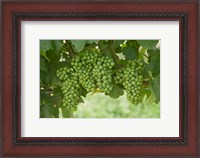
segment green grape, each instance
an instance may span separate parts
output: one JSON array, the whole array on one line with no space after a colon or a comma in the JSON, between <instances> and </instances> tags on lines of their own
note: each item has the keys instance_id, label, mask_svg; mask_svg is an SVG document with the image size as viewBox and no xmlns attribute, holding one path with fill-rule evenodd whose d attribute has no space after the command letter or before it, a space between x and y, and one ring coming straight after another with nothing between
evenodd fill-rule
<instances>
[{"instance_id":1,"label":"green grape","mask_svg":"<svg viewBox=\"0 0 200 158\"><path fill-rule=\"evenodd\" d=\"M73 110L74 112L77 108L77 106L79 102L80 96L80 90L81 88L78 82L78 77L77 79L76 75L74 75L64 81L62 86L63 96L64 94L63 101L63 106L66 106L69 110Z\"/></svg>"},{"instance_id":2,"label":"green grape","mask_svg":"<svg viewBox=\"0 0 200 158\"><path fill-rule=\"evenodd\" d=\"M90 51L84 50L73 57L71 62L72 68L68 68L66 67L62 68L57 71L57 75L63 83L62 87L63 95L64 95L63 100L63 106L65 106L69 109L73 111L77 109L77 106L81 98L80 97L83 91L83 90L89 93L90 92L95 92L97 91L104 92L107 94L112 91L113 85L113 74L112 69L115 64L112 58L107 57L95 50L94 51Z\"/></svg>"},{"instance_id":3,"label":"green grape","mask_svg":"<svg viewBox=\"0 0 200 158\"><path fill-rule=\"evenodd\" d=\"M123 84L127 93L127 95L131 96L128 100L135 104L137 104L140 98L139 95L141 89L142 81L142 67L143 65L142 60L138 59L140 60L129 61L126 68L125 67L124 71L129 73L134 72L134 74L131 74L131 78L129 75L129 78L125 77L124 78L125 81L129 81L129 83L130 83L128 88Z\"/></svg>"},{"instance_id":4,"label":"green grape","mask_svg":"<svg viewBox=\"0 0 200 158\"><path fill-rule=\"evenodd\" d=\"M109 93L112 89L113 84L112 83L112 67L114 66L114 62L112 58L109 58L104 56L96 51L84 51L80 53L72 60L73 69L74 67L75 71L76 72L77 72L81 86L86 89L87 92L95 91L97 88L101 90L100 91L107 93Z\"/></svg>"},{"instance_id":5,"label":"green grape","mask_svg":"<svg viewBox=\"0 0 200 158\"><path fill-rule=\"evenodd\" d=\"M82 78L80 80L81 85L85 88L87 92L95 91L96 87L97 88L94 78L91 76L90 75L88 71L87 73L83 74L80 76L78 77Z\"/></svg>"},{"instance_id":6,"label":"green grape","mask_svg":"<svg viewBox=\"0 0 200 158\"><path fill-rule=\"evenodd\" d=\"M133 103L136 104L139 102L140 98L139 94L141 89L142 81L143 77L142 76L142 70L143 64L142 60L138 59L139 60L129 60L127 66L117 71L115 74L114 80L115 84L121 84L124 88L127 94L127 99Z\"/></svg>"},{"instance_id":7,"label":"green grape","mask_svg":"<svg viewBox=\"0 0 200 158\"><path fill-rule=\"evenodd\" d=\"M99 55L96 51L84 51L79 54L72 60L72 64L74 67L74 68L78 75L81 86L86 89L87 92L95 91L95 90L97 87L94 77L91 75L94 73L92 73L95 62L96 62Z\"/></svg>"},{"instance_id":8,"label":"green grape","mask_svg":"<svg viewBox=\"0 0 200 158\"><path fill-rule=\"evenodd\" d=\"M57 75L60 80L65 80L70 77L70 76L73 71L74 70L67 67L63 67L63 68L58 69L56 72Z\"/></svg>"},{"instance_id":9,"label":"green grape","mask_svg":"<svg viewBox=\"0 0 200 158\"><path fill-rule=\"evenodd\" d=\"M97 85L100 90L101 91L106 93L110 93L110 91L111 91L113 87L112 78L112 69L114 65L114 63L113 59L105 56L99 56L96 63L94 67L93 76L94 76L97 83Z\"/></svg>"}]
</instances>

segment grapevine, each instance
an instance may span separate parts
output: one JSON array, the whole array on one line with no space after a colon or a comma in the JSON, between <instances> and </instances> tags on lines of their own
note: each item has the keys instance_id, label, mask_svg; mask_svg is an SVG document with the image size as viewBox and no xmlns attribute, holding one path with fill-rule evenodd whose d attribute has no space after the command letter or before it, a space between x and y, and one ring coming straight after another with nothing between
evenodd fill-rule
<instances>
[{"instance_id":1,"label":"grapevine","mask_svg":"<svg viewBox=\"0 0 200 158\"><path fill-rule=\"evenodd\" d=\"M123 68L119 69L117 73L113 76L113 67L115 64L112 58L110 58L96 51L84 51L74 57L71 62L72 68L63 67L57 71L57 75L62 81L63 79L63 84L62 88L64 96L63 101L63 106L69 107L69 109L74 110L77 108L78 101L81 96L80 91L82 87L88 92L103 92L108 95L112 90L114 84L119 84L124 87L125 92L126 91L128 100L135 104L137 104L140 99L139 93L141 88L142 80L142 68L143 64L141 60L129 60L127 65Z\"/></svg>"},{"instance_id":2,"label":"grapevine","mask_svg":"<svg viewBox=\"0 0 200 158\"><path fill-rule=\"evenodd\" d=\"M116 99L123 95L124 95L132 106L137 105L143 101L145 96L147 99L151 97L150 101L159 102L159 93L160 67L159 63L160 57L160 49L155 47L158 41L154 40L148 40L147 42L143 40L96 40L90 41L84 40L68 40L64 41L50 41L50 43L54 43L52 47L48 49L47 48L41 49L40 65L41 81L40 85L41 87L41 92L45 97L41 96L42 101L41 104L51 104L48 100L49 98L53 100L52 105L56 109L63 108L67 111L72 112L77 111L79 103L84 102L84 98L88 94L102 93L112 98ZM54 51L54 46L61 46ZM81 43L85 43L81 47Z\"/></svg>"}]
</instances>

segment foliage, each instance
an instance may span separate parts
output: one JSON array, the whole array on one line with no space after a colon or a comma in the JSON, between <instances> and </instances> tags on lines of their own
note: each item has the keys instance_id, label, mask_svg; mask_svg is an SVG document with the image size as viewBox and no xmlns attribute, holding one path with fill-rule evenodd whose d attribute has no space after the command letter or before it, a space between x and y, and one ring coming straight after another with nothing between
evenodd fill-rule
<instances>
[{"instance_id":1,"label":"foliage","mask_svg":"<svg viewBox=\"0 0 200 158\"><path fill-rule=\"evenodd\" d=\"M152 105L155 103L153 102L159 103L160 99L160 50L157 46L158 42L157 40L41 40L40 43L40 118L59 118L59 109L61 109L63 117L72 117L76 114L77 106L80 107L82 102L86 101L84 98L88 93L93 94L99 93L115 99L119 98L120 96L127 97L133 107L137 104L140 104L145 101L145 104Z\"/></svg>"}]
</instances>

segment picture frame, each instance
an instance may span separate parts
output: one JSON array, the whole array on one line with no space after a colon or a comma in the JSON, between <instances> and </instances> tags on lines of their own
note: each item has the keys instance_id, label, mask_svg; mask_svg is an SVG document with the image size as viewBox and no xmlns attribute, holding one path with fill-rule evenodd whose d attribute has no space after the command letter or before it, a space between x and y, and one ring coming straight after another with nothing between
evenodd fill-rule
<instances>
[{"instance_id":1,"label":"picture frame","mask_svg":"<svg viewBox=\"0 0 200 158\"><path fill-rule=\"evenodd\" d=\"M2 2L2 63L1 83L2 101L1 113L2 123L2 156L8 156L12 157L19 156L83 156L106 156L110 157L121 156L141 157L145 156L158 157L166 156L171 157L200 157L200 128L199 123L200 119L199 115L198 90L199 85L198 76L200 74L198 69L199 37L199 21L198 17L199 5L199 1L183 1L176 0L171 2L166 1L150 3L146 1L141 2L137 1L119 1L115 3L111 1L103 2L74 2L70 1L60 2L35 1L31 2L24 2L6 1ZM179 94L179 99L180 103L179 108L179 137L124 137L25 137L21 137L21 84L21 48L21 20L36 21L82 21L86 20L93 21L113 21L117 20L122 21L179 21L180 31L179 50L180 68L179 79L180 83Z\"/></svg>"}]
</instances>

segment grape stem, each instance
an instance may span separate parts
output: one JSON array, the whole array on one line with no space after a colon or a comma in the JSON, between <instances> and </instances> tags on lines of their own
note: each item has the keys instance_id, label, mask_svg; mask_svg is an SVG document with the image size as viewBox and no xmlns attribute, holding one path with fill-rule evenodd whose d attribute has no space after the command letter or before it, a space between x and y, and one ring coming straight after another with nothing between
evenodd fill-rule
<instances>
[{"instance_id":1,"label":"grape stem","mask_svg":"<svg viewBox=\"0 0 200 158\"><path fill-rule=\"evenodd\" d=\"M70 41L66 40L66 47L68 47L70 49L69 54L69 55L73 57L73 55L74 57L76 53L79 53L77 52L76 51L72 45Z\"/></svg>"},{"instance_id":2,"label":"grape stem","mask_svg":"<svg viewBox=\"0 0 200 158\"><path fill-rule=\"evenodd\" d=\"M112 56L115 63L116 64L117 64L119 60L117 55L116 54L114 47L113 49L114 45L114 42L116 41L113 40L110 46L110 48L112 52Z\"/></svg>"}]
</instances>

